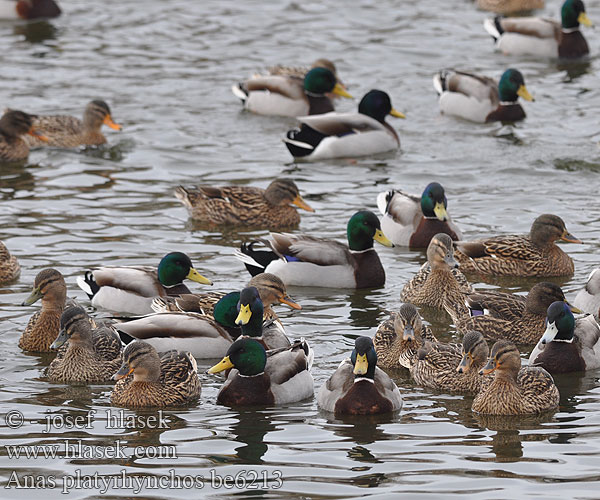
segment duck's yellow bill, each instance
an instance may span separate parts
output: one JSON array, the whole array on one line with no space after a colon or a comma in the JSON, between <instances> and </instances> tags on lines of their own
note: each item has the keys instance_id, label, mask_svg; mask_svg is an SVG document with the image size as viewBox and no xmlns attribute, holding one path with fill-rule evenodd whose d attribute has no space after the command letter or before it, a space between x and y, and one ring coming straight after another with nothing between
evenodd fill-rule
<instances>
[{"instance_id":1,"label":"duck's yellow bill","mask_svg":"<svg viewBox=\"0 0 600 500\"><path fill-rule=\"evenodd\" d=\"M582 244L583 242L568 232L566 230L561 237L560 239L563 241L573 243L577 243Z\"/></svg>"},{"instance_id":2,"label":"duck's yellow bill","mask_svg":"<svg viewBox=\"0 0 600 500\"><path fill-rule=\"evenodd\" d=\"M302 306L295 302L287 295L286 295L279 299L280 303L286 304L287 305L292 308L297 310L301 310Z\"/></svg>"},{"instance_id":3,"label":"duck's yellow bill","mask_svg":"<svg viewBox=\"0 0 600 500\"><path fill-rule=\"evenodd\" d=\"M207 278L203 276L197 271L193 268L190 268L190 270L186 278L199 283L208 285L212 285L213 283Z\"/></svg>"},{"instance_id":4,"label":"duck's yellow bill","mask_svg":"<svg viewBox=\"0 0 600 500\"><path fill-rule=\"evenodd\" d=\"M353 98L353 96L346 91L343 85L338 82L333 89L332 92L333 93L342 97L349 98Z\"/></svg>"},{"instance_id":5,"label":"duck's yellow bill","mask_svg":"<svg viewBox=\"0 0 600 500\"><path fill-rule=\"evenodd\" d=\"M590 27L594 25L587 15L586 12L581 12L578 17L578 22L584 25L585 26Z\"/></svg>"},{"instance_id":6,"label":"duck's yellow bill","mask_svg":"<svg viewBox=\"0 0 600 500\"><path fill-rule=\"evenodd\" d=\"M404 114L392 108L389 114L392 116L399 118L405 119L406 117Z\"/></svg>"},{"instance_id":7,"label":"duck's yellow bill","mask_svg":"<svg viewBox=\"0 0 600 500\"><path fill-rule=\"evenodd\" d=\"M123 128L118 124L114 123L110 115L106 115L103 121L104 124L115 130L121 131L120 130Z\"/></svg>"},{"instance_id":8,"label":"duck's yellow bill","mask_svg":"<svg viewBox=\"0 0 600 500\"><path fill-rule=\"evenodd\" d=\"M363 355L357 355L357 356L354 368L353 373L357 375L363 375L367 373L368 369L368 364L367 355L365 354Z\"/></svg>"},{"instance_id":9,"label":"duck's yellow bill","mask_svg":"<svg viewBox=\"0 0 600 500\"><path fill-rule=\"evenodd\" d=\"M210 368L207 372L207 373L212 374L221 372L230 369L234 368L234 366L229 357L230 356L226 356L218 363Z\"/></svg>"},{"instance_id":10,"label":"duck's yellow bill","mask_svg":"<svg viewBox=\"0 0 600 500\"><path fill-rule=\"evenodd\" d=\"M565 302L569 307L571 311L578 314L582 314L583 312L582 310L571 304L569 302L565 300Z\"/></svg>"},{"instance_id":11,"label":"duck's yellow bill","mask_svg":"<svg viewBox=\"0 0 600 500\"><path fill-rule=\"evenodd\" d=\"M388 247L392 247L394 246L392 242L386 237L380 229L377 229L373 238L374 240L383 245Z\"/></svg>"},{"instance_id":12,"label":"duck's yellow bill","mask_svg":"<svg viewBox=\"0 0 600 500\"><path fill-rule=\"evenodd\" d=\"M448 219L448 215L445 207L443 203L441 202L437 202L434 207L433 211L437 218L441 221L445 221Z\"/></svg>"},{"instance_id":13,"label":"duck's yellow bill","mask_svg":"<svg viewBox=\"0 0 600 500\"><path fill-rule=\"evenodd\" d=\"M126 377L132 373L133 373L134 369L135 368L129 368L127 364L123 364L119 370L113 377L114 380L119 380Z\"/></svg>"},{"instance_id":14,"label":"duck's yellow bill","mask_svg":"<svg viewBox=\"0 0 600 500\"><path fill-rule=\"evenodd\" d=\"M525 85L520 85L519 89L517 91L517 95L528 101L533 101L535 100L531 94L530 94Z\"/></svg>"},{"instance_id":15,"label":"duck's yellow bill","mask_svg":"<svg viewBox=\"0 0 600 500\"><path fill-rule=\"evenodd\" d=\"M294 205L298 206L298 207L310 212L314 212L314 209L305 202L299 194L292 202Z\"/></svg>"},{"instance_id":16,"label":"duck's yellow bill","mask_svg":"<svg viewBox=\"0 0 600 500\"><path fill-rule=\"evenodd\" d=\"M241 325L245 325L249 322L252 315L252 312L250 308L250 304L246 304L248 305L242 305L241 304L239 313L235 321L235 324Z\"/></svg>"}]
</instances>

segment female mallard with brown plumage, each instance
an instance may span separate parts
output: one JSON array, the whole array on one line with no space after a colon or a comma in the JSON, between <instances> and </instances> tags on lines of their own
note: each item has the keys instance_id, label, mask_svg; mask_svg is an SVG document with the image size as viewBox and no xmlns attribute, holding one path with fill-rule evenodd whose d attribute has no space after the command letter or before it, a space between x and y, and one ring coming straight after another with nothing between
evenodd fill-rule
<instances>
[{"instance_id":1,"label":"female mallard with brown plumage","mask_svg":"<svg viewBox=\"0 0 600 500\"><path fill-rule=\"evenodd\" d=\"M505 54L518 55L530 55L544 57L577 58L587 55L589 51L588 44L579 30L580 23L586 26L593 26L585 11L585 6L581 0L566 0L563 4L561 10L561 24L551 19L532 17L516 17L504 18L500 16L484 20L484 28L494 38L497 48Z\"/></svg>"},{"instance_id":2,"label":"female mallard with brown plumage","mask_svg":"<svg viewBox=\"0 0 600 500\"><path fill-rule=\"evenodd\" d=\"M478 372L486 362L489 351L488 345L479 331L469 331L464 335L462 344L431 342L427 341L418 351L417 355L412 357L403 357L400 361L409 371L416 383L424 387L447 391L475 394L479 392L484 378Z\"/></svg>"},{"instance_id":3,"label":"female mallard with brown plumage","mask_svg":"<svg viewBox=\"0 0 600 500\"><path fill-rule=\"evenodd\" d=\"M42 309L32 315L19 341L19 347L25 351L42 352L51 352L51 345L58 335L60 328L60 319L65 306L67 291L64 279L60 272L51 268L40 271L35 278L33 290L28 298L21 305L31 305L41 298L42 302Z\"/></svg>"},{"instance_id":4,"label":"female mallard with brown plumage","mask_svg":"<svg viewBox=\"0 0 600 500\"><path fill-rule=\"evenodd\" d=\"M222 360L207 371L212 374L231 369L228 376L217 397L217 403L228 406L248 406L282 404L295 402L314 396L314 383L310 371L313 359L313 351L305 341L297 342L287 348L265 351L264 345L252 338L242 337L232 344Z\"/></svg>"},{"instance_id":5,"label":"female mallard with brown plumage","mask_svg":"<svg viewBox=\"0 0 600 500\"><path fill-rule=\"evenodd\" d=\"M51 346L52 349L58 349L67 344L64 352L60 351L48 368L48 377L51 382L66 383L97 383L109 381L120 367L122 362L122 344L118 334L114 329L104 325L93 327L91 319L82 307L73 304L65 309L60 320L60 331L58 336Z\"/></svg>"},{"instance_id":6,"label":"female mallard with brown plumage","mask_svg":"<svg viewBox=\"0 0 600 500\"><path fill-rule=\"evenodd\" d=\"M480 371L481 376L495 373L494 380L488 384L484 384L481 391L476 395L472 405L472 410L478 413L496 415L519 415L539 413L557 408L559 403L559 392L552 377L545 369L538 367L521 367L521 358L518 350L513 343L505 340L500 340L493 345L488 362Z\"/></svg>"},{"instance_id":7,"label":"female mallard with brown plumage","mask_svg":"<svg viewBox=\"0 0 600 500\"><path fill-rule=\"evenodd\" d=\"M123 352L123 364L113 378L117 381L111 394L111 403L116 406L131 407L175 407L186 406L196 403L200 397L201 387L198 376L196 361L190 353L172 350L159 355L151 345L142 341L136 341L128 345Z\"/></svg>"},{"instance_id":8,"label":"female mallard with brown plumage","mask_svg":"<svg viewBox=\"0 0 600 500\"><path fill-rule=\"evenodd\" d=\"M325 410L336 414L359 415L365 415L394 412L401 409L403 401L398 388L392 379L382 370L377 365L378 357L371 338L362 336L356 339L354 348L349 358L344 359L337 369L323 385L320 390L317 398L318 406Z\"/></svg>"},{"instance_id":9,"label":"female mallard with brown plumage","mask_svg":"<svg viewBox=\"0 0 600 500\"><path fill-rule=\"evenodd\" d=\"M373 247L375 240L386 246L394 246L381 231L380 221L374 213L369 211L359 211L352 216L347 225L347 245L331 240L312 237L307 235L283 233L271 233L271 240L265 241L267 249L261 250L254 248L255 242L241 245L241 251L236 251L236 256L241 260L252 275L262 272L269 272L279 276L286 285L344 288L366 288L383 286L385 282L385 273L379 257Z\"/></svg>"},{"instance_id":10,"label":"female mallard with brown plumage","mask_svg":"<svg viewBox=\"0 0 600 500\"><path fill-rule=\"evenodd\" d=\"M427 250L427 261L418 272L404 287L399 298L403 301L436 308L443 309L445 302L461 301L463 293L472 291L472 287L462 273L458 269L458 264L453 257L453 243L451 237L444 233L439 233L432 238Z\"/></svg>"},{"instance_id":11,"label":"female mallard with brown plumage","mask_svg":"<svg viewBox=\"0 0 600 500\"><path fill-rule=\"evenodd\" d=\"M29 147L27 143L23 136L30 135L37 138L42 142L47 142L49 139L37 131L33 123L35 116L20 111L12 110L7 110L0 119L0 161L5 162L14 162L26 160L29 154Z\"/></svg>"},{"instance_id":12,"label":"female mallard with brown plumage","mask_svg":"<svg viewBox=\"0 0 600 500\"><path fill-rule=\"evenodd\" d=\"M506 339L518 344L536 344L546 329L546 311L553 302L560 301L568 304L561 288L557 284L546 282L540 282L533 286L527 296L491 291L478 291L463 295L464 302L445 303L445 308L451 317L459 333L464 333L469 330L477 330L483 333L485 338L493 340Z\"/></svg>"},{"instance_id":13,"label":"female mallard with brown plumage","mask_svg":"<svg viewBox=\"0 0 600 500\"><path fill-rule=\"evenodd\" d=\"M377 198L377 204L382 216L381 223L383 231L395 245L404 245L413 248L426 248L435 234L440 233L449 234L454 241L463 238L460 230L453 222L447 211L447 201L444 189L438 182L428 184L420 197L395 189L380 193Z\"/></svg>"},{"instance_id":14,"label":"female mallard with brown plumage","mask_svg":"<svg viewBox=\"0 0 600 500\"><path fill-rule=\"evenodd\" d=\"M377 355L378 365L384 368L399 368L403 366L399 361L401 357L411 358L416 356L418 350L425 341L437 342L429 326L424 324L414 304L406 303L400 306L398 312L393 312L390 318L381 323L378 328L373 341Z\"/></svg>"},{"instance_id":15,"label":"female mallard with brown plumage","mask_svg":"<svg viewBox=\"0 0 600 500\"><path fill-rule=\"evenodd\" d=\"M101 132L102 125L106 125L115 130L121 130L121 126L113 122L109 106L103 100L93 100L87 106L83 115L83 120L67 115L37 115L33 121L34 128L49 137L48 142L43 142L36 138L27 137L26 141L30 147L51 146L49 147L72 148L83 145L100 145L107 142L106 138Z\"/></svg>"},{"instance_id":16,"label":"female mallard with brown plumage","mask_svg":"<svg viewBox=\"0 0 600 500\"><path fill-rule=\"evenodd\" d=\"M456 242L455 256L461 266L461 270L466 273L471 272L485 275L530 277L563 276L572 275L574 271L573 260L554 243L558 240L574 243L583 243L568 232L562 219L556 215L544 214L534 220L529 235L510 235L494 237L472 241L464 241Z\"/></svg>"},{"instance_id":17,"label":"female mallard with brown plumage","mask_svg":"<svg viewBox=\"0 0 600 500\"><path fill-rule=\"evenodd\" d=\"M8 283L17 279L20 274L20 266L16 257L10 254L8 249L1 240L0 242L0 284Z\"/></svg>"},{"instance_id":18,"label":"female mallard with brown plumage","mask_svg":"<svg viewBox=\"0 0 600 500\"><path fill-rule=\"evenodd\" d=\"M327 68L321 67L314 67L301 78L293 75L259 75L234 85L231 89L234 95L242 101L244 108L251 112L262 115L283 116L293 117L326 113L334 110L333 104L327 94L332 94L348 98L353 98L337 80L335 74Z\"/></svg>"},{"instance_id":19,"label":"female mallard with brown plumage","mask_svg":"<svg viewBox=\"0 0 600 500\"><path fill-rule=\"evenodd\" d=\"M479 9L490 11L500 14L506 14L530 11L544 8L545 0L477 0L476 4Z\"/></svg>"},{"instance_id":20,"label":"female mallard with brown plumage","mask_svg":"<svg viewBox=\"0 0 600 500\"><path fill-rule=\"evenodd\" d=\"M302 198L295 183L289 179L276 179L265 189L247 186L225 186L221 187L205 186L198 186L194 188L186 188L180 185L175 192L176 196L185 206L194 220L214 225L240 225L246 227L264 227L272 230L295 226L300 223L300 216L292 204L310 212L315 212Z\"/></svg>"},{"instance_id":21,"label":"female mallard with brown plumage","mask_svg":"<svg viewBox=\"0 0 600 500\"><path fill-rule=\"evenodd\" d=\"M523 76L518 70L512 68L505 71L498 82L491 78L479 75L448 69L442 70L433 77L433 85L439 96L439 106L442 114L453 115L475 122L486 123L497 121L508 122L514 122L522 120L526 117L525 112L518 102L519 96L528 101L534 100L526 88Z\"/></svg>"},{"instance_id":22,"label":"female mallard with brown plumage","mask_svg":"<svg viewBox=\"0 0 600 500\"><path fill-rule=\"evenodd\" d=\"M575 319L568 305L558 300L549 306L547 312L547 326L543 336L530 355L530 365L541 366L552 374L586 371L600 368L600 327L592 315L588 315Z\"/></svg>"}]
</instances>

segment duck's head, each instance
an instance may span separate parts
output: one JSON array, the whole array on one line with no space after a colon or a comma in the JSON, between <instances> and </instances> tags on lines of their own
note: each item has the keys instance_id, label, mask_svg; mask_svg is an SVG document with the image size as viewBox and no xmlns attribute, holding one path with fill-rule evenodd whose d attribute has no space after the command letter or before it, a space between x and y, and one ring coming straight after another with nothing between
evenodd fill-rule
<instances>
[{"instance_id":1,"label":"duck's head","mask_svg":"<svg viewBox=\"0 0 600 500\"><path fill-rule=\"evenodd\" d=\"M389 95L384 91L373 89L366 94L359 103L358 112L373 118L380 122L384 122L387 115L391 115L398 118L405 118L404 114L396 110L392 106Z\"/></svg>"},{"instance_id":2,"label":"duck's head","mask_svg":"<svg viewBox=\"0 0 600 500\"><path fill-rule=\"evenodd\" d=\"M496 371L497 376L507 376L515 379L521 367L520 353L517 348L512 342L505 340L498 340L493 346L487 363L479 372L480 375L486 375Z\"/></svg>"},{"instance_id":3,"label":"duck's head","mask_svg":"<svg viewBox=\"0 0 600 500\"><path fill-rule=\"evenodd\" d=\"M369 337L361 336L356 339L355 346L350 358L354 367L353 372L355 374L355 378L363 378L374 379L375 370L377 362L377 355L372 341Z\"/></svg>"},{"instance_id":4,"label":"duck's head","mask_svg":"<svg viewBox=\"0 0 600 500\"><path fill-rule=\"evenodd\" d=\"M220 362L209 369L208 372L212 374L221 372L225 370L234 368L238 370L241 375L246 376L252 376L261 374L264 370L266 365L267 357L265 349L261 343L249 337L244 337L235 341L228 349L225 356Z\"/></svg>"},{"instance_id":5,"label":"duck's head","mask_svg":"<svg viewBox=\"0 0 600 500\"><path fill-rule=\"evenodd\" d=\"M62 314L60 320L60 328L58 336L50 347L52 349L58 349L68 341L74 344L91 344L92 340L92 335L90 318L85 310L80 306L74 305L66 308Z\"/></svg>"},{"instance_id":6,"label":"duck's head","mask_svg":"<svg viewBox=\"0 0 600 500\"><path fill-rule=\"evenodd\" d=\"M393 245L383 233L381 229L380 221L374 213L370 211L359 211L352 216L347 225L347 237L350 249L356 251L366 250L373 247L373 239L385 246L392 247Z\"/></svg>"},{"instance_id":7,"label":"duck's head","mask_svg":"<svg viewBox=\"0 0 600 500\"><path fill-rule=\"evenodd\" d=\"M30 296L21 305L31 305L41 298L44 305L49 306L54 304L58 308L62 309L66 299L67 290L63 275L55 269L50 268L42 270L38 273L34 281L34 286Z\"/></svg>"},{"instance_id":8,"label":"duck's head","mask_svg":"<svg viewBox=\"0 0 600 500\"><path fill-rule=\"evenodd\" d=\"M394 319L394 329L398 337L402 338L403 341L412 342L421 337L423 325L422 320L415 306L409 303L405 303L400 306L399 310Z\"/></svg>"},{"instance_id":9,"label":"duck's head","mask_svg":"<svg viewBox=\"0 0 600 500\"><path fill-rule=\"evenodd\" d=\"M285 304L294 309L300 310L302 307L290 298L288 294L284 283L279 277L271 273L259 273L248 282L248 286L256 287L257 288L264 307L270 306L278 303Z\"/></svg>"},{"instance_id":10,"label":"duck's head","mask_svg":"<svg viewBox=\"0 0 600 500\"><path fill-rule=\"evenodd\" d=\"M334 73L325 67L315 67L307 72L304 78L304 90L306 94L319 97L324 95L327 93L332 93L339 96L349 98L353 98L338 81Z\"/></svg>"},{"instance_id":11,"label":"duck's head","mask_svg":"<svg viewBox=\"0 0 600 500\"><path fill-rule=\"evenodd\" d=\"M520 71L510 68L503 73L500 79L498 86L500 101L507 102L516 102L519 96L528 101L534 101L534 99L525 86L524 78Z\"/></svg>"},{"instance_id":12,"label":"duck's head","mask_svg":"<svg viewBox=\"0 0 600 500\"><path fill-rule=\"evenodd\" d=\"M16 3L17 14L24 19L50 18L59 16L61 14L61 10L54 0L18 0Z\"/></svg>"},{"instance_id":13,"label":"duck's head","mask_svg":"<svg viewBox=\"0 0 600 500\"><path fill-rule=\"evenodd\" d=\"M113 377L114 380L119 380L133 373L133 382L157 382L160 378L161 373L160 362L160 358L155 348L146 342L137 340L127 345L123 352L123 363L119 370Z\"/></svg>"},{"instance_id":14,"label":"duck's head","mask_svg":"<svg viewBox=\"0 0 600 500\"><path fill-rule=\"evenodd\" d=\"M262 336L262 328L264 311L264 307L257 288L252 285L243 289L240 294L240 298L237 307L238 311L238 315L235 321L236 325L241 325L243 335L258 337Z\"/></svg>"},{"instance_id":15,"label":"duck's head","mask_svg":"<svg viewBox=\"0 0 600 500\"><path fill-rule=\"evenodd\" d=\"M194 269L191 260L185 253L177 252L172 252L163 257L158 266L158 278L161 284L167 287L171 287L182 283L185 278L203 284L212 285L211 281L203 276Z\"/></svg>"},{"instance_id":16,"label":"duck's head","mask_svg":"<svg viewBox=\"0 0 600 500\"><path fill-rule=\"evenodd\" d=\"M21 136L27 134L31 135L47 143L49 139L35 130L33 123L35 116L21 111L8 109L0 119L0 133L9 138L13 139Z\"/></svg>"},{"instance_id":17,"label":"duck's head","mask_svg":"<svg viewBox=\"0 0 600 500\"><path fill-rule=\"evenodd\" d=\"M581 24L591 28L592 23L586 13L584 3L580 0L566 0L563 4L561 10L561 19L562 27L567 29L576 28Z\"/></svg>"},{"instance_id":18,"label":"duck's head","mask_svg":"<svg viewBox=\"0 0 600 500\"><path fill-rule=\"evenodd\" d=\"M240 294L239 290L227 294L218 301L213 308L213 317L221 325L231 328L237 328L236 320L238 315L238 311L237 307L239 302Z\"/></svg>"},{"instance_id":19,"label":"duck's head","mask_svg":"<svg viewBox=\"0 0 600 500\"><path fill-rule=\"evenodd\" d=\"M459 267L458 263L454 258L454 249L452 240L450 236L444 233L437 233L431 240L427 249L427 259L432 269L453 268Z\"/></svg>"},{"instance_id":20,"label":"duck's head","mask_svg":"<svg viewBox=\"0 0 600 500\"><path fill-rule=\"evenodd\" d=\"M271 205L278 206L283 206L292 204L310 212L314 212L314 209L307 204L302 198L296 185L291 179L275 179L266 189L264 195L266 199Z\"/></svg>"},{"instance_id":21,"label":"duck's head","mask_svg":"<svg viewBox=\"0 0 600 500\"><path fill-rule=\"evenodd\" d=\"M544 214L535 219L530 230L530 237L533 243L541 247L550 245L558 240L574 243L582 243L582 241L578 239L568 232L563 220L558 216L550 214Z\"/></svg>"},{"instance_id":22,"label":"duck's head","mask_svg":"<svg viewBox=\"0 0 600 500\"><path fill-rule=\"evenodd\" d=\"M489 350L487 343L484 339L482 334L478 331L468 331L463 338L462 348L463 356L457 368L457 373L466 373L471 369L473 365L477 366L483 364L488 356Z\"/></svg>"},{"instance_id":23,"label":"duck's head","mask_svg":"<svg viewBox=\"0 0 600 500\"><path fill-rule=\"evenodd\" d=\"M421 196L421 208L424 216L430 218L436 218L442 221L448 220L448 215L446 210L447 206L447 201L444 189L438 182L433 182L427 185Z\"/></svg>"},{"instance_id":24,"label":"duck's head","mask_svg":"<svg viewBox=\"0 0 600 500\"><path fill-rule=\"evenodd\" d=\"M103 124L106 125L115 130L121 130L121 126L113 122L110 109L106 102L102 100L92 100L85 108L83 121L85 127L92 130L99 130Z\"/></svg>"},{"instance_id":25,"label":"duck's head","mask_svg":"<svg viewBox=\"0 0 600 500\"><path fill-rule=\"evenodd\" d=\"M573 306L568 303L561 288L556 284L549 282L540 282L533 286L527 295L526 304L527 309L536 314L541 315L545 315L549 306L554 302L559 301L566 302L573 312L581 312L579 309Z\"/></svg>"},{"instance_id":26,"label":"duck's head","mask_svg":"<svg viewBox=\"0 0 600 500\"><path fill-rule=\"evenodd\" d=\"M568 304L563 301L556 301L549 306L547 312L546 325L546 329L540 341L540 344L546 344L553 341L572 342L574 337L575 323L575 319Z\"/></svg>"}]
</instances>

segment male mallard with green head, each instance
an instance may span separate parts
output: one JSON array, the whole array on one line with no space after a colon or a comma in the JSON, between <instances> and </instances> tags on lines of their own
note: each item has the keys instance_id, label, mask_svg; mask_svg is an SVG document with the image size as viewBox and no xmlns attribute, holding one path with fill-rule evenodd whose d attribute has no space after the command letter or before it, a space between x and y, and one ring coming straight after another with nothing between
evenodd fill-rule
<instances>
[{"instance_id":1,"label":"male mallard with green head","mask_svg":"<svg viewBox=\"0 0 600 500\"><path fill-rule=\"evenodd\" d=\"M362 336L356 339L354 348L350 357L343 360L337 369L323 385L320 390L317 398L318 406L325 410L336 414L367 415L393 412L401 409L403 401L398 388L392 379L382 370L377 365L377 355L373 343L369 337Z\"/></svg>"},{"instance_id":2,"label":"male mallard with green head","mask_svg":"<svg viewBox=\"0 0 600 500\"><path fill-rule=\"evenodd\" d=\"M372 211L359 211L352 216L347 225L347 245L335 241L308 236L283 233L271 233L271 240L264 242L269 247L265 250L254 249L255 242L243 245L236 255L246 266L252 276L261 272L269 272L279 276L286 285L344 288L367 288L384 286L385 280L385 273L379 257L373 247L375 240L386 246L393 246L382 232L379 220Z\"/></svg>"}]
</instances>

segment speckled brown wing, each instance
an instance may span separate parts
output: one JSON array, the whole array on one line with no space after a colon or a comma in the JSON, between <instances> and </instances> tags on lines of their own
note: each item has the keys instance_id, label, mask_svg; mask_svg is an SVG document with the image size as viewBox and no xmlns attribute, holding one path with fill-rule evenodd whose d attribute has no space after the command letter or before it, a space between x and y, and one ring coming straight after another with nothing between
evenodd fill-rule
<instances>
[{"instance_id":1,"label":"speckled brown wing","mask_svg":"<svg viewBox=\"0 0 600 500\"><path fill-rule=\"evenodd\" d=\"M48 116L38 116L34 119L33 124L37 132L49 138L48 142L42 141L36 137L30 135L24 136L24 139L31 148L46 147L46 146L57 147L75 147L81 144L81 137L84 131L83 122L79 119L75 117L67 115L52 115Z\"/></svg>"},{"instance_id":2,"label":"speckled brown wing","mask_svg":"<svg viewBox=\"0 0 600 500\"><path fill-rule=\"evenodd\" d=\"M537 413L555 408L559 405L559 392L552 377L544 368L538 367L524 367L519 372L517 378L517 384L522 388L523 394L523 404L527 413Z\"/></svg>"},{"instance_id":3,"label":"speckled brown wing","mask_svg":"<svg viewBox=\"0 0 600 500\"><path fill-rule=\"evenodd\" d=\"M521 318L525 310L526 304L526 296L492 291L481 291L467 294L465 298L470 307L480 310L486 310L489 315L495 318L505 319L511 321L516 321Z\"/></svg>"},{"instance_id":4,"label":"speckled brown wing","mask_svg":"<svg viewBox=\"0 0 600 500\"><path fill-rule=\"evenodd\" d=\"M404 287L400 295L401 301L410 302L416 305L423 305L443 309L445 302L460 302L463 293L472 291L472 287L460 270L456 269L452 269L448 271L432 273L431 268L428 263L425 263L418 272Z\"/></svg>"},{"instance_id":5,"label":"speckled brown wing","mask_svg":"<svg viewBox=\"0 0 600 500\"><path fill-rule=\"evenodd\" d=\"M11 255L5 245L0 241L0 283L5 283L13 281L17 279L20 274L20 266L15 256Z\"/></svg>"},{"instance_id":6,"label":"speckled brown wing","mask_svg":"<svg viewBox=\"0 0 600 500\"><path fill-rule=\"evenodd\" d=\"M121 360L122 345L120 337L116 330L111 327L101 325L93 331L92 337L96 353L98 357L106 361Z\"/></svg>"},{"instance_id":7,"label":"speckled brown wing","mask_svg":"<svg viewBox=\"0 0 600 500\"><path fill-rule=\"evenodd\" d=\"M185 404L197 400L200 396L201 388L197 370L197 365L195 360L190 353L172 350L161 354L161 374L160 381L164 386L169 394L167 396L170 405Z\"/></svg>"}]
</instances>

